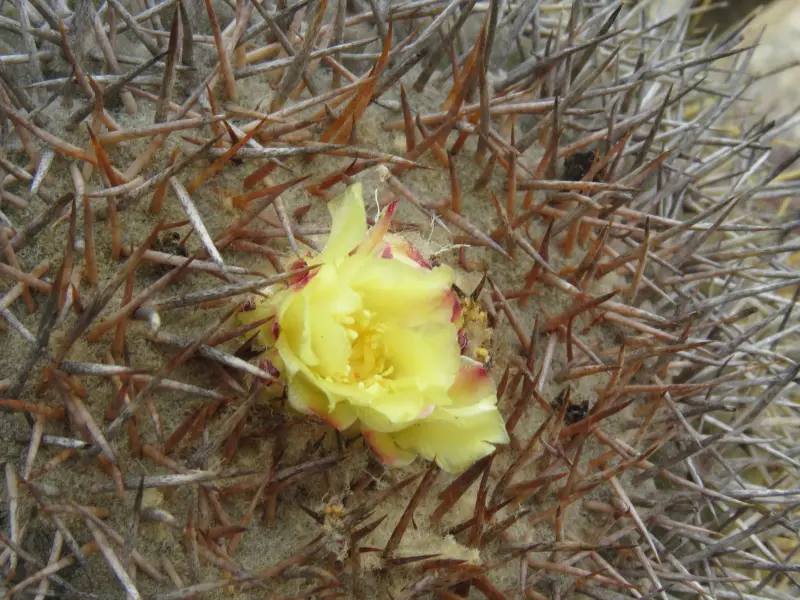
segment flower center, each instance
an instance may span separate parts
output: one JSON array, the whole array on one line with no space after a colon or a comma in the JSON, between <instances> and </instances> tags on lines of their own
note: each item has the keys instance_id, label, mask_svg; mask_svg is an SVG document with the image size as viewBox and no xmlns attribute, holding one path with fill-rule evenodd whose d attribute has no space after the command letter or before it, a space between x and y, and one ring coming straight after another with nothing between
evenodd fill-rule
<instances>
[{"instance_id":1,"label":"flower center","mask_svg":"<svg viewBox=\"0 0 800 600\"><path fill-rule=\"evenodd\" d=\"M388 364L386 344L383 339L386 330L386 326L380 322L375 313L367 310L362 310L351 315L340 318L340 323L344 326L351 343L351 354L345 373L336 378L345 383L356 383L360 387L369 387L375 384L385 385L384 380L392 375L394 367Z\"/></svg>"}]
</instances>

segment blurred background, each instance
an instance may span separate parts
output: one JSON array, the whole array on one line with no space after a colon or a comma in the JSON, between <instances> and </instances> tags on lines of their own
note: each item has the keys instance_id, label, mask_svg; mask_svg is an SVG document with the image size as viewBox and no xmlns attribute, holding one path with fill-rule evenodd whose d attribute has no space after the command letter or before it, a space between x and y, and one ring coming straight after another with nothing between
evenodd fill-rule
<instances>
[{"instance_id":1,"label":"blurred background","mask_svg":"<svg viewBox=\"0 0 800 600\"><path fill-rule=\"evenodd\" d=\"M756 79L747 96L756 111L780 122L781 133L775 137L776 148L796 148L800 141L800 96L797 92L797 82L800 75L800 0L695 0L694 6L705 10L697 16L694 28L697 37L703 37L714 30L715 35L720 35L746 18L750 20L744 31L744 45L758 44L749 66L749 71ZM652 9L661 19L678 12L685 4L685 0L665 0Z\"/></svg>"}]
</instances>

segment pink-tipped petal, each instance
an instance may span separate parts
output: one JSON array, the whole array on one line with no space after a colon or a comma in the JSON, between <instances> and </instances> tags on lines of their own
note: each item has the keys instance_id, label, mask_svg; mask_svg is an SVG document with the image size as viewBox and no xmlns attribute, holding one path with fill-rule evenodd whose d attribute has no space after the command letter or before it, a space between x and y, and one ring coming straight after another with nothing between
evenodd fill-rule
<instances>
[{"instance_id":1,"label":"pink-tipped petal","mask_svg":"<svg viewBox=\"0 0 800 600\"><path fill-rule=\"evenodd\" d=\"M417 249L410 243L406 242L405 247L405 254L418 265L428 270L432 269L432 266Z\"/></svg>"},{"instance_id":2,"label":"pink-tipped petal","mask_svg":"<svg viewBox=\"0 0 800 600\"><path fill-rule=\"evenodd\" d=\"M468 347L468 337L466 331L462 328L458 330L458 341L462 355L467 351Z\"/></svg>"},{"instance_id":3,"label":"pink-tipped petal","mask_svg":"<svg viewBox=\"0 0 800 600\"><path fill-rule=\"evenodd\" d=\"M397 445L389 434L368 430L363 430L363 434L364 438L381 461L385 466L400 467L407 466L413 462L416 456L413 452L408 452L400 448Z\"/></svg>"},{"instance_id":4,"label":"pink-tipped petal","mask_svg":"<svg viewBox=\"0 0 800 600\"><path fill-rule=\"evenodd\" d=\"M300 413L308 415L315 415L323 418L328 414L330 404L328 399L324 393L301 372L299 372L288 381L287 392L289 404Z\"/></svg>"},{"instance_id":5,"label":"pink-tipped petal","mask_svg":"<svg viewBox=\"0 0 800 600\"><path fill-rule=\"evenodd\" d=\"M507 444L509 440L503 418L494 407L487 406L485 411L471 416L455 418L448 415L446 409L438 410L431 416L415 425L392 435L394 443L401 449L411 452L415 452L427 460L434 460L444 470L451 473L460 473L479 460L494 452L496 445Z\"/></svg>"},{"instance_id":6,"label":"pink-tipped petal","mask_svg":"<svg viewBox=\"0 0 800 600\"><path fill-rule=\"evenodd\" d=\"M276 379L280 378L280 372L274 365L271 360L265 358L259 361L259 367L269 373L272 377Z\"/></svg>"},{"instance_id":7,"label":"pink-tipped petal","mask_svg":"<svg viewBox=\"0 0 800 600\"><path fill-rule=\"evenodd\" d=\"M289 382L288 389L288 399L291 406L300 412L304 414L317 416L331 426L339 430L344 430L351 426L357 418L354 409L345 401L332 403L330 399L318 385L302 372L298 372Z\"/></svg>"},{"instance_id":8,"label":"pink-tipped petal","mask_svg":"<svg viewBox=\"0 0 800 600\"><path fill-rule=\"evenodd\" d=\"M293 276L288 279L289 284L292 290L299 291L305 287L311 280L315 276L315 272L311 271L298 275ZM297 259L288 266L288 271L300 270L308 267L308 263L302 259Z\"/></svg>"},{"instance_id":9,"label":"pink-tipped petal","mask_svg":"<svg viewBox=\"0 0 800 600\"><path fill-rule=\"evenodd\" d=\"M461 356L461 366L456 376L455 381L448 391L449 396L453 402L453 406L462 407L479 402L495 394L494 384L484 365L467 357Z\"/></svg>"},{"instance_id":10,"label":"pink-tipped petal","mask_svg":"<svg viewBox=\"0 0 800 600\"><path fill-rule=\"evenodd\" d=\"M388 232L390 224L398 204L398 200L393 200L382 212L379 218L375 224L368 232L363 242L359 247L357 251L358 254L370 254L379 246Z\"/></svg>"},{"instance_id":11,"label":"pink-tipped petal","mask_svg":"<svg viewBox=\"0 0 800 600\"><path fill-rule=\"evenodd\" d=\"M390 246L394 258L399 261L417 268L423 268L427 270L431 270L432 266L418 249L406 239L395 234L387 233L383 240Z\"/></svg>"},{"instance_id":12,"label":"pink-tipped petal","mask_svg":"<svg viewBox=\"0 0 800 600\"><path fill-rule=\"evenodd\" d=\"M351 405L347 401L342 401L335 404L334 410L329 413L325 419L328 424L340 431L343 431L349 428L356 420L356 414Z\"/></svg>"},{"instance_id":13,"label":"pink-tipped petal","mask_svg":"<svg viewBox=\"0 0 800 600\"><path fill-rule=\"evenodd\" d=\"M446 295L446 301L452 304L451 322L456 323L461 318L462 312L462 306L460 301L456 293L451 289Z\"/></svg>"}]
</instances>

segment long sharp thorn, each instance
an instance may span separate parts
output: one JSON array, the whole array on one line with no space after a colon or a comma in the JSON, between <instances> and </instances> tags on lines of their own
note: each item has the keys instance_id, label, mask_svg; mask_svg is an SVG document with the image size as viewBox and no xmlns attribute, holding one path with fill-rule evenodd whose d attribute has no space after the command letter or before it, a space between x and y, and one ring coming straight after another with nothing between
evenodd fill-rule
<instances>
[{"instance_id":1,"label":"long sharp thorn","mask_svg":"<svg viewBox=\"0 0 800 600\"><path fill-rule=\"evenodd\" d=\"M387 558L392 556L400 543L407 527L411 521L415 510L429 491L439 473L439 468L435 463L431 463L417 489L408 504L404 512L394 530L383 552L383 556Z\"/></svg>"},{"instance_id":2,"label":"long sharp thorn","mask_svg":"<svg viewBox=\"0 0 800 600\"><path fill-rule=\"evenodd\" d=\"M314 4L314 11L307 11L310 19L300 51L295 55L292 64L285 72L279 84L278 89L270 105L270 113L281 109L291 93L298 84L307 65L315 42L323 22L329 0L317 0Z\"/></svg>"}]
</instances>

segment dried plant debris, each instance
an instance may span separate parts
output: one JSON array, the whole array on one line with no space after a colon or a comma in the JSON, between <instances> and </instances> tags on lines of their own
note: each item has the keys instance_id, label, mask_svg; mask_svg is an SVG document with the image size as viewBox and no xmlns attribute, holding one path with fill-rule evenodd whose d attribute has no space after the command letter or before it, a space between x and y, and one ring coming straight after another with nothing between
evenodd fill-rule
<instances>
[{"instance_id":1,"label":"dried plant debris","mask_svg":"<svg viewBox=\"0 0 800 600\"><path fill-rule=\"evenodd\" d=\"M742 26L706 36L696 29L707 2L692 2L663 19L651 3L614 0L410 0L148 1L18 0L4 3L0 23L0 395L4 472L0 508L0 592L3 598L508 598L702 598L786 600L800 596L798 426L800 247L797 242L798 150L781 146L781 134L795 115L768 120L749 91L752 47L740 45ZM391 231L404 233L433 265L451 265L465 321L462 351L491 371L509 442L457 475L420 460L400 469L381 466L361 438L289 409L281 372L262 356L275 323L271 315L243 324L235 319L280 287L314 275L300 260L324 248L331 226L326 204L360 181L370 226L391 205Z\"/></svg>"}]
</instances>

